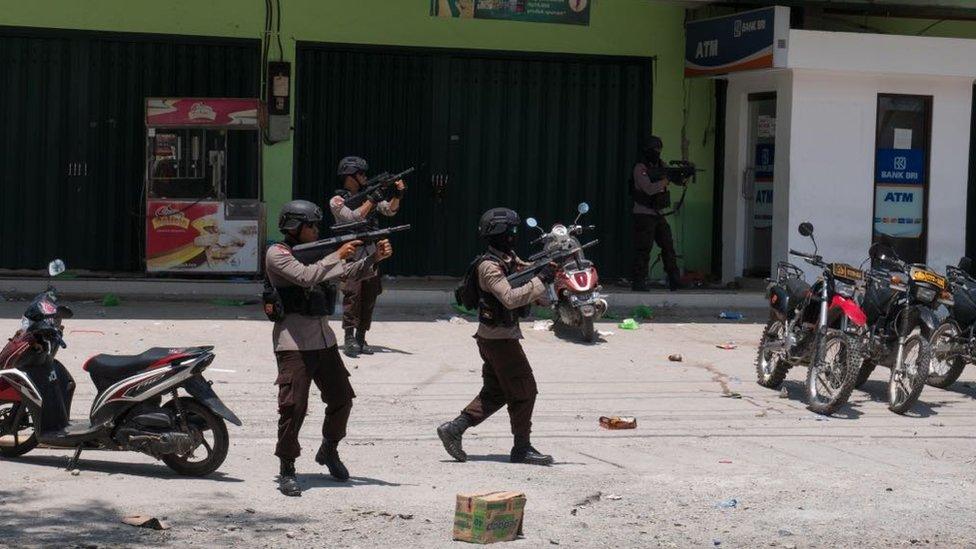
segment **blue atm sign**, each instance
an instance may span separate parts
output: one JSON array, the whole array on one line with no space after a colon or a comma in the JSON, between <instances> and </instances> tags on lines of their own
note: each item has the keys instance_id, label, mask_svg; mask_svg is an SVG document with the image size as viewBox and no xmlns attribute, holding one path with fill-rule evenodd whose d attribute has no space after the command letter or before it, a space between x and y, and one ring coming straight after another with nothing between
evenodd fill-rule
<instances>
[{"instance_id":1,"label":"blue atm sign","mask_svg":"<svg viewBox=\"0 0 976 549\"><path fill-rule=\"evenodd\" d=\"M876 153L876 173L875 177L876 183L917 184L924 184L924 155L922 149L878 149Z\"/></svg>"},{"instance_id":2,"label":"blue atm sign","mask_svg":"<svg viewBox=\"0 0 976 549\"><path fill-rule=\"evenodd\" d=\"M686 24L685 76L702 76L726 74L732 72L776 67L777 51L785 52L786 35L788 31L789 8L775 6L709 19L691 21Z\"/></svg>"}]
</instances>

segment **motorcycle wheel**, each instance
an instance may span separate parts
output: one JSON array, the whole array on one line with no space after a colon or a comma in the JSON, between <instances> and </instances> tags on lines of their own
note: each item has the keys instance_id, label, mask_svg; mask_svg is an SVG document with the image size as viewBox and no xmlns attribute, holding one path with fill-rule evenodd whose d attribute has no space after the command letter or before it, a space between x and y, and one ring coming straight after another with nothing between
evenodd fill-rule
<instances>
[{"instance_id":1,"label":"motorcycle wheel","mask_svg":"<svg viewBox=\"0 0 976 549\"><path fill-rule=\"evenodd\" d=\"M194 399L186 398L181 398L180 403L186 417L191 436L197 443L193 450L185 455L168 454L161 457L164 463L179 474L187 476L205 476L217 470L225 460L229 446L229 436L224 420ZM198 459L196 454L201 448L207 451L207 455L202 459ZM166 405L175 408L173 401Z\"/></svg>"},{"instance_id":2,"label":"motorcycle wheel","mask_svg":"<svg viewBox=\"0 0 976 549\"><path fill-rule=\"evenodd\" d=\"M32 416L29 411L25 411L21 424L16 430L20 436L16 439L18 443L15 444L14 429L13 422L23 403L2 403L0 407L0 456L11 458L23 455L34 449L38 444ZM25 438L23 431L30 430L30 434Z\"/></svg>"},{"instance_id":3,"label":"motorcycle wheel","mask_svg":"<svg viewBox=\"0 0 976 549\"><path fill-rule=\"evenodd\" d=\"M597 332L594 325L594 321L592 317L585 317L581 320L580 327L580 332L583 340L588 343L592 343L596 342L598 333Z\"/></svg>"},{"instance_id":4,"label":"motorcycle wheel","mask_svg":"<svg viewBox=\"0 0 976 549\"><path fill-rule=\"evenodd\" d=\"M891 373L889 381L889 409L893 412L900 414L908 412L918 399L928 379L931 357L931 346L927 339L916 333L908 337L906 341L901 364L894 364L891 369Z\"/></svg>"},{"instance_id":5,"label":"motorcycle wheel","mask_svg":"<svg viewBox=\"0 0 976 549\"><path fill-rule=\"evenodd\" d=\"M875 364L865 361L861 366L858 372L857 377L855 384L855 388L861 388L868 380L870 376L873 372L875 368Z\"/></svg>"},{"instance_id":6,"label":"motorcycle wheel","mask_svg":"<svg viewBox=\"0 0 976 549\"><path fill-rule=\"evenodd\" d=\"M847 402L854 388L857 370L860 366L857 353L850 339L846 334L838 332L829 332L819 338L814 357L808 370L807 383L808 409L818 414L829 415L834 413Z\"/></svg>"},{"instance_id":7,"label":"motorcycle wheel","mask_svg":"<svg viewBox=\"0 0 976 549\"><path fill-rule=\"evenodd\" d=\"M755 364L757 376L757 383L761 386L774 389L779 387L783 382L789 370L789 366L776 351L764 350L763 347L767 344L782 340L785 336L784 332L785 326L783 322L772 318L764 328Z\"/></svg>"},{"instance_id":8,"label":"motorcycle wheel","mask_svg":"<svg viewBox=\"0 0 976 549\"><path fill-rule=\"evenodd\" d=\"M936 351L941 346L950 345L953 339L958 336L958 330L952 322L944 322L932 333L931 340L932 355L929 374L927 380L928 385L939 388L947 388L959 378L967 364L961 356L947 356L947 353Z\"/></svg>"}]
</instances>

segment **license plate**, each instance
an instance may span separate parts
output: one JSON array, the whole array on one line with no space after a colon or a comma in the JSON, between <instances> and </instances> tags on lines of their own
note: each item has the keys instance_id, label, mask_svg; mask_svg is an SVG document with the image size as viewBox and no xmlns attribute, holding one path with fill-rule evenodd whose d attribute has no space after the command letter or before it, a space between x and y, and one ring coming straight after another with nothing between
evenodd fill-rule
<instances>
[{"instance_id":1,"label":"license plate","mask_svg":"<svg viewBox=\"0 0 976 549\"><path fill-rule=\"evenodd\" d=\"M835 277L852 281L859 281L864 279L864 272L847 264L839 263L833 263L831 266L832 273Z\"/></svg>"},{"instance_id":2,"label":"license plate","mask_svg":"<svg viewBox=\"0 0 976 549\"><path fill-rule=\"evenodd\" d=\"M918 282L928 283L933 285L942 290L946 289L947 285L947 281L946 278L932 272L918 269L912 271L912 279Z\"/></svg>"},{"instance_id":3,"label":"license plate","mask_svg":"<svg viewBox=\"0 0 976 549\"><path fill-rule=\"evenodd\" d=\"M592 303L593 299L592 294L582 294L573 296L573 300L574 304L578 306Z\"/></svg>"}]
</instances>

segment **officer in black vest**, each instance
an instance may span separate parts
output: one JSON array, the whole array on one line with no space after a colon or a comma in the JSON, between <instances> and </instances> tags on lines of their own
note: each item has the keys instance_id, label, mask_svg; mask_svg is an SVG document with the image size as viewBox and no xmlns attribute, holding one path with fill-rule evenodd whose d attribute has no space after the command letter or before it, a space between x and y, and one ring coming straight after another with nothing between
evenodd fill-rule
<instances>
[{"instance_id":1,"label":"officer in black vest","mask_svg":"<svg viewBox=\"0 0 976 549\"><path fill-rule=\"evenodd\" d=\"M553 458L536 450L530 443L531 420L537 393L537 388L532 369L519 342L522 337L518 322L521 310L541 298L545 292L545 284L554 280L555 270L551 267L545 269L528 284L513 289L506 277L526 264L515 255L514 249L519 218L516 212L506 208L494 208L486 212L480 219L479 234L488 241L488 250L477 265L476 272L479 291L479 326L475 337L483 364L482 372L483 388L457 418L438 427L437 432L448 453L458 461L466 461L467 457L462 448L462 435L467 428L477 425L507 404L514 441L510 456L511 462L544 465L552 464Z\"/></svg>"},{"instance_id":2,"label":"officer in black vest","mask_svg":"<svg viewBox=\"0 0 976 549\"><path fill-rule=\"evenodd\" d=\"M667 275L669 288L673 291L682 288L671 229L664 212L670 205L669 183L665 164L661 157L664 142L658 137L652 135L642 150L641 160L633 167L631 193L633 198L634 240L635 251L632 267L632 291L648 291L647 279L651 252L655 241L660 248L664 269Z\"/></svg>"}]
</instances>

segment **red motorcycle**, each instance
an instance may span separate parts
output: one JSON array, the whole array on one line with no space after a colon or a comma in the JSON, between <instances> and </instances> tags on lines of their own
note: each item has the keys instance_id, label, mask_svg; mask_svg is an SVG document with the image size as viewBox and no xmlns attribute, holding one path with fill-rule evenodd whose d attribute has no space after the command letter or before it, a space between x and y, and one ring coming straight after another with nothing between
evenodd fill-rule
<instances>
[{"instance_id":1,"label":"red motorcycle","mask_svg":"<svg viewBox=\"0 0 976 549\"><path fill-rule=\"evenodd\" d=\"M32 301L24 314L21 327L0 352L0 457L18 457L40 445L76 450L67 467L74 470L83 449L137 451L161 460L173 470L183 475L202 476L216 471L227 456L229 440L224 418L240 427L241 421L220 400L202 374L215 358L210 346L178 348L154 348L133 356L116 356L101 354L91 357L84 366L97 390L87 421L70 420L71 403L76 383L64 365L55 358L58 350L67 346L63 338L62 320L73 317L72 309L59 304L56 289L50 287ZM54 277L64 270L63 262L55 261L48 269ZM177 389L183 389L189 396L180 396Z\"/></svg>"},{"instance_id":2,"label":"red motorcycle","mask_svg":"<svg viewBox=\"0 0 976 549\"><path fill-rule=\"evenodd\" d=\"M570 226L556 223L548 233L539 228L537 220L529 218L525 221L529 227L537 228L542 234L531 243L543 243L543 250L529 258L530 263L556 250L580 249L560 265L550 292L550 305L553 311L554 323L557 330L564 326L577 329L585 342L595 342L598 336L593 323L606 313L608 304L600 293L599 276L596 268L591 261L586 259L577 237L587 230L596 229L593 225L585 226L577 224L581 217L590 210L586 202L578 205L578 216Z\"/></svg>"}]
</instances>

